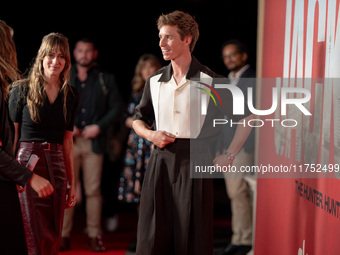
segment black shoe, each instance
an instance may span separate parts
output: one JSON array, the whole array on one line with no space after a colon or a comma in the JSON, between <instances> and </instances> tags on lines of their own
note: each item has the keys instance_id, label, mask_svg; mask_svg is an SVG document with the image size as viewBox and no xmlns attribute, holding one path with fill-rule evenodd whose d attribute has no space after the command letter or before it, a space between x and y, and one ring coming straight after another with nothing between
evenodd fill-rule
<instances>
[{"instance_id":1,"label":"black shoe","mask_svg":"<svg viewBox=\"0 0 340 255\"><path fill-rule=\"evenodd\" d=\"M245 255L251 250L252 246L248 245L235 245L229 244L224 250L216 254L217 255Z\"/></svg>"},{"instance_id":2,"label":"black shoe","mask_svg":"<svg viewBox=\"0 0 340 255\"><path fill-rule=\"evenodd\" d=\"M70 239L66 237L62 237L61 240L59 251L66 251L70 250Z\"/></svg>"},{"instance_id":3,"label":"black shoe","mask_svg":"<svg viewBox=\"0 0 340 255\"><path fill-rule=\"evenodd\" d=\"M130 243L127 249L127 251L132 252L136 252L137 241L137 237L134 237L134 238Z\"/></svg>"},{"instance_id":4,"label":"black shoe","mask_svg":"<svg viewBox=\"0 0 340 255\"><path fill-rule=\"evenodd\" d=\"M106 250L106 249L103 245L103 244L101 236L100 236L93 238L89 238L89 244L88 248L90 251L97 252L105 252Z\"/></svg>"}]
</instances>

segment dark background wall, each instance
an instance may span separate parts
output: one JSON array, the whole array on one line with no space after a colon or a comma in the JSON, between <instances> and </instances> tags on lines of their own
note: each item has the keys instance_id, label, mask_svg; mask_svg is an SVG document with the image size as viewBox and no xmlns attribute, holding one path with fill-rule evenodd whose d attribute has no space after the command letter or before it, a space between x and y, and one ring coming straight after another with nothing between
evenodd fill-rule
<instances>
[{"instance_id":1,"label":"dark background wall","mask_svg":"<svg viewBox=\"0 0 340 255\"><path fill-rule=\"evenodd\" d=\"M130 83L137 60L143 53L153 53L162 59L161 53L158 44L158 31L155 23L160 14L167 13L177 9L187 12L194 16L199 25L200 31L200 37L193 53L200 62L208 66L214 71L227 76L227 72L221 60L221 44L228 39L237 38L243 41L248 45L250 53L250 64L255 70L256 50L257 8L257 0L226 0L222 1L210 0L183 0L181 1L140 1L136 2L130 1L84 1L80 2L70 1L66 3L59 1L34 3L30 1L18 3L13 2L0 8L0 18L12 26L15 32L14 39L17 47L19 67L22 73L29 67L38 50L43 36L51 32L60 32L69 38L71 52L77 39L87 36L94 38L99 49L99 62L104 69L115 74L124 98L128 97L130 89ZM164 64L168 63L162 60Z\"/></svg>"}]
</instances>

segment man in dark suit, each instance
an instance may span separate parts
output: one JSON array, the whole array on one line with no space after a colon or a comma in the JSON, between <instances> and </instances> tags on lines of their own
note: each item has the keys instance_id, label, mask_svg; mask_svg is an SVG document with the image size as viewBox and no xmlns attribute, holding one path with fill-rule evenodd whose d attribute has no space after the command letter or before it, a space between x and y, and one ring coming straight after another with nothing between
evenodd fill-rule
<instances>
[{"instance_id":1,"label":"man in dark suit","mask_svg":"<svg viewBox=\"0 0 340 255\"><path fill-rule=\"evenodd\" d=\"M71 85L77 88L80 94L80 100L78 112L75 121L74 134L75 176L76 181L79 177L79 171L82 167L83 184L86 198L86 215L87 231L89 239L89 250L99 252L105 251L100 237L101 229L102 198L100 189L104 154L106 147L106 129L117 120L121 110L121 104L119 92L113 75L102 71L96 61L98 52L93 41L87 38L78 41L73 52L76 63L72 68L70 79ZM61 250L66 250L70 249L69 240L73 222L74 209L65 210L64 222L62 236Z\"/></svg>"},{"instance_id":2,"label":"man in dark suit","mask_svg":"<svg viewBox=\"0 0 340 255\"><path fill-rule=\"evenodd\" d=\"M234 174L225 174L225 179L227 194L231 202L232 218L232 229L233 233L231 243L222 251L217 255L245 255L251 250L252 240L252 207L247 184L243 177L243 173L238 173ZM242 90L244 95L247 95L247 88L249 87L253 88L253 99L254 101L255 89L255 73L247 63L248 57L248 52L245 44L237 40L231 40L226 42L225 42L222 48L222 55L223 61L227 69L230 71L228 77L231 83L237 86ZM234 159L233 165L238 169L242 166L252 165L254 154L254 129L253 129L243 146ZM226 143L223 147L227 149L235 133L237 125L232 126L224 125L224 134Z\"/></svg>"}]
</instances>

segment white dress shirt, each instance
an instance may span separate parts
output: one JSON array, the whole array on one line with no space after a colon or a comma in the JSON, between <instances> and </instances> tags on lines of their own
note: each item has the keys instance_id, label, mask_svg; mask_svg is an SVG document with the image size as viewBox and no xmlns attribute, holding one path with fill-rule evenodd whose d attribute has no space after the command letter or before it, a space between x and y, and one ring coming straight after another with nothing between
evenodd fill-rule
<instances>
[{"instance_id":1,"label":"white dress shirt","mask_svg":"<svg viewBox=\"0 0 340 255\"><path fill-rule=\"evenodd\" d=\"M164 130L173 134L178 138L190 138L190 81L186 79L186 75L177 86L175 81L173 75L169 82L162 82L160 86L159 93L159 99L158 104L159 112L158 125L157 130Z\"/></svg>"},{"instance_id":2,"label":"white dress shirt","mask_svg":"<svg viewBox=\"0 0 340 255\"><path fill-rule=\"evenodd\" d=\"M238 71L237 72L231 71L228 76L229 80L230 80L231 84L235 85L237 84L239 80L241 75L250 67L249 64L247 64Z\"/></svg>"}]
</instances>

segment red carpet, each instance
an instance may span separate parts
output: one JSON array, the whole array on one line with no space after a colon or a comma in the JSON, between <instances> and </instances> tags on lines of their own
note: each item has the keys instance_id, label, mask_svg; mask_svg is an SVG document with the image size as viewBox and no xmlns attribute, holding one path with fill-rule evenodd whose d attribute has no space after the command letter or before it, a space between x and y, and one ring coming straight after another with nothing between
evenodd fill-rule
<instances>
[{"instance_id":1,"label":"red carpet","mask_svg":"<svg viewBox=\"0 0 340 255\"><path fill-rule=\"evenodd\" d=\"M127 247L134 237L135 235L135 231L127 232L118 232L117 233L107 234L103 235L103 242L108 251L103 254L112 255L125 255ZM60 252L61 255L92 255L96 253L87 250L87 236L84 234L79 233L79 234L73 236L71 246L71 250L64 252Z\"/></svg>"},{"instance_id":2,"label":"red carpet","mask_svg":"<svg viewBox=\"0 0 340 255\"><path fill-rule=\"evenodd\" d=\"M126 212L119 214L119 224L118 228L114 233L104 232L103 237L103 242L108 252L102 253L95 253L88 250L88 240L87 236L84 232L85 224L85 218L82 212L76 211L76 215L75 226L71 238L71 251L60 252L60 255L92 255L96 254L115 255L125 255L127 249L130 243L134 238L136 234L137 218L136 213L130 212Z\"/></svg>"},{"instance_id":3,"label":"red carpet","mask_svg":"<svg viewBox=\"0 0 340 255\"><path fill-rule=\"evenodd\" d=\"M108 251L104 253L96 253L88 251L88 241L87 236L84 232L85 224L85 216L81 209L77 208L75 215L74 229L72 233L71 242L71 250L66 252L60 252L60 255L93 255L97 254L114 255L125 255L128 247L132 240L135 238L137 225L137 214L134 210L128 209L123 209L119 216L119 224L118 228L114 233L104 232L103 239L104 244ZM231 236L231 231L230 212L226 207L229 202L225 192L224 182L222 179L221 181L223 185L218 189L219 185L215 185L215 195L214 199L215 204L214 213L214 245L215 251L221 250L229 243ZM217 184L221 180L215 180ZM135 254L130 252L129 255ZM125 206L119 205L123 208Z\"/></svg>"},{"instance_id":4,"label":"red carpet","mask_svg":"<svg viewBox=\"0 0 340 255\"><path fill-rule=\"evenodd\" d=\"M102 254L111 255L125 255L128 247L132 240L135 238L137 221L137 217L134 213L128 212L130 213L119 214L119 227L116 232L112 233L104 233L103 237L103 241L106 248L107 248L107 252L103 253ZM72 233L71 246L71 250L64 252L60 252L60 255L88 255L101 254L92 252L87 250L87 236L84 232L85 221L84 216L78 213L77 217L78 216L76 224L75 229ZM215 246L218 250L226 245L227 241L230 237L230 227L231 223L229 219L218 217L214 219L214 226Z\"/></svg>"}]
</instances>

